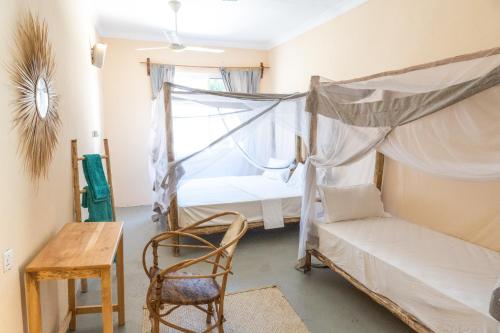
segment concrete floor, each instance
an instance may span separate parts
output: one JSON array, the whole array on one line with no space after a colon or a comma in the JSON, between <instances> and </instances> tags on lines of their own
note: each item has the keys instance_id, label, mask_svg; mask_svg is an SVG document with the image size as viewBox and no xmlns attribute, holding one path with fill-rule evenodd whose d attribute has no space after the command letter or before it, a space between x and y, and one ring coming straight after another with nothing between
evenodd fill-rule
<instances>
[{"instance_id":1,"label":"concrete floor","mask_svg":"<svg viewBox=\"0 0 500 333\"><path fill-rule=\"evenodd\" d=\"M294 269L297 252L298 234L298 225L293 225L283 229L266 231L260 230L249 231L238 246L234 260L233 270L235 274L229 278L228 292L273 285L278 286L312 333L349 332L376 333L381 332L412 332L409 328L388 312L352 286L342 278L328 269L313 269L312 273L304 274ZM125 222L125 277L126 299L126 325L118 329L115 313L115 331L121 333L140 333L142 322L142 312L148 280L142 268L141 256L144 245L151 237L162 230L162 226L153 224L150 219L150 206L117 209L118 219ZM101 315L78 315L77 322L77 332L101 332ZM95 304L100 302L99 281L89 280L89 293L78 295L78 304ZM197 253L184 251L179 258L173 258L165 247L163 266ZM209 236L210 241L220 241L220 236Z\"/></svg>"}]
</instances>

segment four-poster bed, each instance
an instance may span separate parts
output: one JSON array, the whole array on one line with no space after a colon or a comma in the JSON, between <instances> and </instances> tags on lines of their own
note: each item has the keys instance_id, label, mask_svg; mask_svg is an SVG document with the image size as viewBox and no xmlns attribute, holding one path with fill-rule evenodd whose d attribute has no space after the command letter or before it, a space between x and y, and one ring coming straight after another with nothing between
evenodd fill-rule
<instances>
[{"instance_id":1,"label":"four-poster bed","mask_svg":"<svg viewBox=\"0 0 500 333\"><path fill-rule=\"evenodd\" d=\"M163 94L166 152L167 159L162 187L168 192L162 197L169 230L174 231L222 211L238 211L245 215L249 223L249 229L282 227L286 224L299 222L302 190L301 176L295 174L296 182L285 180L275 179L258 170L270 170L270 174L282 170L293 175L304 155L301 134L296 132L296 127L302 127L299 115L302 112L306 94L282 95L264 95L211 92L182 87L169 83L163 83ZM185 121L190 112L204 112L204 107L210 108L206 117L221 118L225 128L223 136L216 139L202 150L180 157L175 156L176 134L179 134L179 128L175 128L174 120ZM203 159L200 163L190 162L214 147L224 146L224 142L234 148L225 148L224 155L241 154L240 158L253 169L249 174L226 176L219 174L215 176L197 176L205 171L199 165L207 162ZM200 226L192 231L196 234L205 234L220 233L227 230L228 222L221 218ZM265 160L275 157L277 150L283 150L282 155L290 157L293 161L280 166L265 166ZM252 131L263 134L263 140L269 137L274 146L270 149L261 149L256 136ZM260 162L256 162L253 155L261 154L260 150L268 151ZM286 140L287 148L277 147L276 140ZM209 168L219 160L209 155ZM173 101L178 101L178 114L174 116ZM250 138L246 137L241 138L247 126ZM178 255L178 248L174 247L174 255ZM202 169L192 173L190 169ZM187 103L188 107L184 108L182 103ZM177 244L179 239L173 239ZM270 144L263 142L266 147ZM186 167L185 163L192 163Z\"/></svg>"},{"instance_id":2,"label":"four-poster bed","mask_svg":"<svg viewBox=\"0 0 500 333\"><path fill-rule=\"evenodd\" d=\"M302 208L301 237L299 248L299 266L310 272L312 256L340 275L375 301L389 310L416 332L498 332L500 328L500 301L496 295L500 294L500 253L494 243L488 248L389 215L385 216L332 220L328 213L330 206L325 188L346 188L341 179L348 174L346 170L371 155L372 163L366 168L373 171L371 180L365 172L361 180L348 183L348 190L360 194L357 184L372 183L381 191L385 154L392 159L440 176L477 181L498 180L500 160L498 152L500 116L498 109L500 94L500 48L399 70L341 82L320 82L319 77L312 77L307 109L311 118L309 140L311 155L307 164L307 178ZM325 213L316 212L314 196L315 191L322 192L322 203ZM481 240L481 232L479 224L474 240ZM358 209L365 209L363 199L359 199ZM340 173L341 177L331 178Z\"/></svg>"}]
</instances>

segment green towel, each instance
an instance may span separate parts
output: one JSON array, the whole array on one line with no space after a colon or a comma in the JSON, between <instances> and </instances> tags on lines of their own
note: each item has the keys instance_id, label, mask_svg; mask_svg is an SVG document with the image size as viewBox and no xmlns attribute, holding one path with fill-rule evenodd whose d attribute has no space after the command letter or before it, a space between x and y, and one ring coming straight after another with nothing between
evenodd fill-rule
<instances>
[{"instance_id":1,"label":"green towel","mask_svg":"<svg viewBox=\"0 0 500 333\"><path fill-rule=\"evenodd\" d=\"M85 222L100 222L113 221L110 191L104 172L102 164L101 156L96 154L92 154L90 155L84 155L84 159L82 163L85 177L88 185L82 195L82 207L87 208L89 212L89 217Z\"/></svg>"},{"instance_id":2,"label":"green towel","mask_svg":"<svg viewBox=\"0 0 500 333\"><path fill-rule=\"evenodd\" d=\"M84 155L84 159L82 163L84 173L88 186L93 194L94 199L99 201L109 199L110 192L108 184L104 173L101 156L97 154L90 154L88 155Z\"/></svg>"}]
</instances>

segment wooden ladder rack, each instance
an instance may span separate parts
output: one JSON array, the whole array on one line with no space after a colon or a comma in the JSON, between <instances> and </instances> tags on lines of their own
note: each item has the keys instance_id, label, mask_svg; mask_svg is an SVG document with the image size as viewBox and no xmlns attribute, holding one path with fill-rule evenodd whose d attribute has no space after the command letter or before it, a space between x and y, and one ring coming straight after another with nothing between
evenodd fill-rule
<instances>
[{"instance_id":1,"label":"wooden ladder rack","mask_svg":"<svg viewBox=\"0 0 500 333\"><path fill-rule=\"evenodd\" d=\"M78 155L78 144L76 138L71 141L72 176L73 184L73 210L74 220L77 222L83 222L82 219L81 194L86 191L80 187L80 182L79 163L85 159L84 157ZM108 139L103 139L104 150L104 154L100 157L105 160L106 166L106 176L110 192L113 221L116 221L115 205L112 181L112 177L110 157ZM81 279L81 291L85 293L88 289L87 279Z\"/></svg>"}]
</instances>

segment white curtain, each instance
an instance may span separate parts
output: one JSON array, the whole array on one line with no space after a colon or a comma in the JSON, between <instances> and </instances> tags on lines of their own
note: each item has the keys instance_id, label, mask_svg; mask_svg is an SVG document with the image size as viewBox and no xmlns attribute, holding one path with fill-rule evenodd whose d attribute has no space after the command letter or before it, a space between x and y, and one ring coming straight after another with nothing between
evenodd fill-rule
<instances>
[{"instance_id":1,"label":"white curtain","mask_svg":"<svg viewBox=\"0 0 500 333\"><path fill-rule=\"evenodd\" d=\"M220 68L221 75L225 86L228 92L235 92L242 93L255 94L259 93L259 89L261 77L261 68L238 69L224 68Z\"/></svg>"},{"instance_id":2,"label":"white curtain","mask_svg":"<svg viewBox=\"0 0 500 333\"><path fill-rule=\"evenodd\" d=\"M166 191L162 188L161 184L166 174L167 167L166 148L165 118L164 107L164 101L163 86L164 82L173 82L175 74L175 67L171 65L155 64L151 64L150 78L152 91L152 98L150 142L150 148L149 171L153 194L153 210L155 214L152 219L157 220L166 207L163 203L166 201Z\"/></svg>"}]
</instances>

